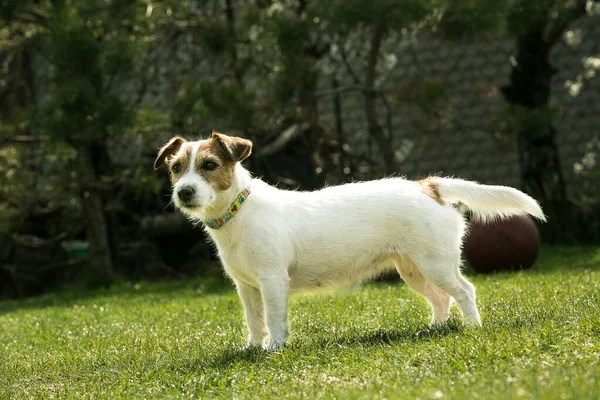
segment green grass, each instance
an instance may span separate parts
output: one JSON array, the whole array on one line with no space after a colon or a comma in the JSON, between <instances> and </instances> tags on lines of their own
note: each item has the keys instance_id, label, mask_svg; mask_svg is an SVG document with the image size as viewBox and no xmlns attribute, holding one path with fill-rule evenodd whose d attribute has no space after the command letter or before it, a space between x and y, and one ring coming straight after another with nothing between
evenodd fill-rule
<instances>
[{"instance_id":1,"label":"green grass","mask_svg":"<svg viewBox=\"0 0 600 400\"><path fill-rule=\"evenodd\" d=\"M430 314L426 302L400 282L370 283L358 291L299 295L290 300L291 335L288 347L278 352L240 351L246 339L241 306L231 285L215 278L162 284L123 285L103 291L56 294L33 299L0 302L0 398L240 398L352 398L563 399L600 399L600 251L592 248L546 248L535 268L527 272L470 276L477 287L484 328L474 330L462 327L456 308L450 322L441 329L428 329Z\"/></svg>"}]
</instances>

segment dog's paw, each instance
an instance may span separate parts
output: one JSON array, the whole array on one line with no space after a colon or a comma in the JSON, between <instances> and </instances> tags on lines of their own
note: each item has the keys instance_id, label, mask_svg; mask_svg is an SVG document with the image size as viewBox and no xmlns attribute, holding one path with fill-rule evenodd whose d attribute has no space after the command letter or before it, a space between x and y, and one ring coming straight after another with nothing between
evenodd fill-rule
<instances>
[{"instance_id":1,"label":"dog's paw","mask_svg":"<svg viewBox=\"0 0 600 400\"><path fill-rule=\"evenodd\" d=\"M262 348L263 346L263 341L261 340L248 340L247 344L243 347L243 350L258 349Z\"/></svg>"},{"instance_id":2,"label":"dog's paw","mask_svg":"<svg viewBox=\"0 0 600 400\"><path fill-rule=\"evenodd\" d=\"M255 349L259 349L263 348L264 344L265 343L261 340L248 340L246 344L242 348L242 350L247 351Z\"/></svg>"},{"instance_id":3,"label":"dog's paw","mask_svg":"<svg viewBox=\"0 0 600 400\"><path fill-rule=\"evenodd\" d=\"M467 328L472 329L478 329L482 327L482 325L481 321L466 321L465 324Z\"/></svg>"},{"instance_id":4,"label":"dog's paw","mask_svg":"<svg viewBox=\"0 0 600 400\"><path fill-rule=\"evenodd\" d=\"M259 349L262 348L262 343L261 345L249 344L244 345L246 346L241 347L240 351L250 351L255 349Z\"/></svg>"},{"instance_id":5,"label":"dog's paw","mask_svg":"<svg viewBox=\"0 0 600 400\"><path fill-rule=\"evenodd\" d=\"M263 346L263 349L269 351L277 350L282 349L285 345L285 340L270 339L268 343Z\"/></svg>"}]
</instances>

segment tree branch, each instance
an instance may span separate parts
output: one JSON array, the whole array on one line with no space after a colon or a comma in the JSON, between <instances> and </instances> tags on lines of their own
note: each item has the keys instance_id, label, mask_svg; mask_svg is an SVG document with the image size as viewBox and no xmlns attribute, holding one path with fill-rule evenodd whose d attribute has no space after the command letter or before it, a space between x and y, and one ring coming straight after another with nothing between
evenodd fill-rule
<instances>
[{"instance_id":1,"label":"tree branch","mask_svg":"<svg viewBox=\"0 0 600 400\"><path fill-rule=\"evenodd\" d=\"M333 89L329 89L320 91L315 93L315 97L326 97L330 96L344 93L357 91L361 92L365 92L369 89L367 87L359 85L351 85L347 86L344 86Z\"/></svg>"},{"instance_id":2,"label":"tree branch","mask_svg":"<svg viewBox=\"0 0 600 400\"><path fill-rule=\"evenodd\" d=\"M298 137L311 125L308 123L301 123L299 124L294 124L278 135L276 139L269 144L263 147L261 151L256 154L258 158L267 156L277 152L286 146L289 142Z\"/></svg>"},{"instance_id":3,"label":"tree branch","mask_svg":"<svg viewBox=\"0 0 600 400\"><path fill-rule=\"evenodd\" d=\"M563 13L564 17L557 20L554 24L550 24L549 29L544 41L548 47L552 47L560 38L570 23L577 19L586 13L586 6L587 0L580 0L576 3L575 7Z\"/></svg>"},{"instance_id":4,"label":"tree branch","mask_svg":"<svg viewBox=\"0 0 600 400\"><path fill-rule=\"evenodd\" d=\"M339 46L340 50L340 54L342 59L343 64L346 68L347 71L350 75L355 84L360 85L361 85L361 81L356 73L352 67L349 61L345 50L343 44Z\"/></svg>"}]
</instances>

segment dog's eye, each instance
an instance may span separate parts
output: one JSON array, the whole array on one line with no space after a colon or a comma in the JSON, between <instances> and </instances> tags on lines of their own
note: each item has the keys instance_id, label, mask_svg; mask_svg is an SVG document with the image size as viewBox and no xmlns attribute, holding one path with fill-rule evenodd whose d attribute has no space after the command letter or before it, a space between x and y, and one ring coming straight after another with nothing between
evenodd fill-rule
<instances>
[{"instance_id":1,"label":"dog's eye","mask_svg":"<svg viewBox=\"0 0 600 400\"><path fill-rule=\"evenodd\" d=\"M172 165L171 170L175 173L179 173L181 170L181 165L178 163Z\"/></svg>"},{"instance_id":2,"label":"dog's eye","mask_svg":"<svg viewBox=\"0 0 600 400\"><path fill-rule=\"evenodd\" d=\"M204 170L211 171L215 170L217 168L217 164L213 162L209 161L207 161L203 163L201 168Z\"/></svg>"}]
</instances>

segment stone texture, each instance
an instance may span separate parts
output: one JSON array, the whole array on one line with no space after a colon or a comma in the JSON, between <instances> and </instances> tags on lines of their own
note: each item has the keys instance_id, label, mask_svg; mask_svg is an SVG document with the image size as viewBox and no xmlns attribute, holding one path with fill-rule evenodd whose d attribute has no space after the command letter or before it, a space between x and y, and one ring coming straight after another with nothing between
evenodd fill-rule
<instances>
[{"instance_id":1,"label":"stone texture","mask_svg":"<svg viewBox=\"0 0 600 400\"><path fill-rule=\"evenodd\" d=\"M394 141L401 149L403 143L411 143L410 152L402 152L400 172L411 178L415 178L440 173L488 183L519 186L519 167L514 138L509 137L499 140L495 137L498 127L494 122L498 114L503 111L506 105L499 90L508 83L511 69L510 56L515 49L515 41L501 37L490 40L465 44L423 39L417 42L414 52L400 51L397 56L397 62L383 86L388 91L408 86L416 78L446 83L447 94L441 102L442 106L439 111L446 118L440 119L427 114L409 101L395 104L393 110ZM590 73L590 60L585 64L586 57L600 57L600 14L582 18L568 29L581 31L581 43L571 46L563 39L553 49L551 59L558 71L552 82L552 104L557 107L556 125L563 169L571 196L578 197L582 174L575 172L574 164L580 162L590 148L589 143L600 136L600 68ZM368 138L362 100L359 93L344 93L341 97L344 130L354 152L366 152ZM320 100L322 120L331 130L335 125L335 117L326 115L334 110L331 97ZM567 81L582 82L580 91L574 95ZM381 125L385 125L385 108L381 103L378 110ZM381 164L378 169L372 170L372 174L384 173ZM350 84L349 80L342 77L342 82Z\"/></svg>"}]
</instances>

